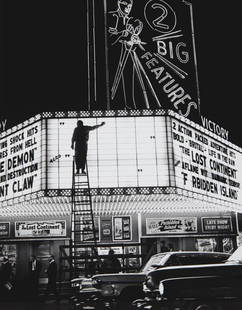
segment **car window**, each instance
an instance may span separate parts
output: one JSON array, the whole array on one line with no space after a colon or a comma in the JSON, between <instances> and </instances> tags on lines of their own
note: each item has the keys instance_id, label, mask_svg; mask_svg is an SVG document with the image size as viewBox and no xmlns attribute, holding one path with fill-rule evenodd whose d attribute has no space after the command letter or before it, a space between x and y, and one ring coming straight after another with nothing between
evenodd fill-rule
<instances>
[{"instance_id":1,"label":"car window","mask_svg":"<svg viewBox=\"0 0 242 310\"><path fill-rule=\"evenodd\" d=\"M226 259L226 255L208 255L204 253L201 254L187 255L179 255L178 259L180 265L191 265L208 264L224 262Z\"/></svg>"},{"instance_id":2,"label":"car window","mask_svg":"<svg viewBox=\"0 0 242 310\"><path fill-rule=\"evenodd\" d=\"M198 259L197 261L197 256L191 255L181 255L177 257L178 262L180 262L177 264L182 265L190 265L199 264Z\"/></svg>"},{"instance_id":3,"label":"car window","mask_svg":"<svg viewBox=\"0 0 242 310\"><path fill-rule=\"evenodd\" d=\"M174 255L171 255L167 261L166 261L165 265L168 266L176 266L181 264L178 257Z\"/></svg>"},{"instance_id":4,"label":"car window","mask_svg":"<svg viewBox=\"0 0 242 310\"><path fill-rule=\"evenodd\" d=\"M164 255L152 256L149 260L141 270L142 272L147 273L152 270L157 269L157 266L161 266L165 264L166 259L167 255L165 253Z\"/></svg>"},{"instance_id":5,"label":"car window","mask_svg":"<svg viewBox=\"0 0 242 310\"><path fill-rule=\"evenodd\" d=\"M218 263L225 262L229 256L225 255L221 255L217 254L219 255L205 255L203 258L202 256L198 259L202 262L200 264L214 263Z\"/></svg>"}]
</instances>

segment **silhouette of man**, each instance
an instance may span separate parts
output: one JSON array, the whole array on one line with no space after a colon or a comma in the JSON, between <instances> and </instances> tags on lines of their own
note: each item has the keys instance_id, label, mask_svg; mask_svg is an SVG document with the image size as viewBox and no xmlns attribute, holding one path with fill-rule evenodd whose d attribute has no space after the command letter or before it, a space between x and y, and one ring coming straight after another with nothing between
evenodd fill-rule
<instances>
[{"instance_id":1,"label":"silhouette of man","mask_svg":"<svg viewBox=\"0 0 242 310\"><path fill-rule=\"evenodd\" d=\"M93 126L84 126L82 121L78 119L77 123L77 127L74 130L72 138L71 147L73 150L75 147L75 155L76 173L79 174L81 169L82 174L86 174L85 170L87 153L88 146L89 132L98 128L104 125L105 123L106 122L102 122L101 124Z\"/></svg>"},{"instance_id":2,"label":"silhouette of man","mask_svg":"<svg viewBox=\"0 0 242 310\"><path fill-rule=\"evenodd\" d=\"M104 260L101 267L101 272L104 273L117 273L121 271L121 266L120 262L117 257L114 256L114 250L112 249L110 249L108 255L108 257L104 259Z\"/></svg>"},{"instance_id":3,"label":"silhouette of man","mask_svg":"<svg viewBox=\"0 0 242 310\"><path fill-rule=\"evenodd\" d=\"M57 265L56 263L53 255L52 254L49 260L49 265L47 271L48 278L47 291L47 295L52 292L53 293L57 296L56 281L57 273Z\"/></svg>"}]
</instances>

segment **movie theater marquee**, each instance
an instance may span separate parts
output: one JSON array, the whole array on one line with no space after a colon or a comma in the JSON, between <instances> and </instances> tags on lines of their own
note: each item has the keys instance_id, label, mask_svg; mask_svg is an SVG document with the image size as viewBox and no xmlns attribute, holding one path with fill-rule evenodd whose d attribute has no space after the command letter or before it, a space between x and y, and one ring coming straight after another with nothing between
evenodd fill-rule
<instances>
[{"instance_id":1,"label":"movie theater marquee","mask_svg":"<svg viewBox=\"0 0 242 310\"><path fill-rule=\"evenodd\" d=\"M120 116L114 111L105 112L99 111L98 116L89 115L90 112L80 113L80 117L69 117L64 114L61 118L48 116L23 128L23 124L0 138L0 202L46 190L42 195L48 195L48 191L61 195L65 195L72 186L72 172L74 152L71 148L71 138L78 119L82 120L85 126L94 126L104 121L105 125L90 132L88 144L88 164L90 187L94 189L145 188L176 188L186 190L192 193L202 194L205 200L210 197L226 201L232 203L241 204L241 185L242 173L240 148L227 141L228 135L226 130L218 130L216 134L188 120L172 111L158 110L158 114L146 115L147 110L143 110L143 115L132 115L132 111Z\"/></svg>"},{"instance_id":2,"label":"movie theater marquee","mask_svg":"<svg viewBox=\"0 0 242 310\"><path fill-rule=\"evenodd\" d=\"M40 190L40 163L41 159L40 154L40 121L13 133L0 140L0 201L2 201L28 194Z\"/></svg>"},{"instance_id":3,"label":"movie theater marquee","mask_svg":"<svg viewBox=\"0 0 242 310\"><path fill-rule=\"evenodd\" d=\"M241 187L240 183L241 179L241 154L237 151L231 148L226 140L227 137L224 133L224 138L217 139L205 134L199 130L185 124L177 120L173 119L172 122L172 134L174 150L174 154L176 163L175 168L176 182L176 186L197 193L229 201L239 202L241 199Z\"/></svg>"}]
</instances>

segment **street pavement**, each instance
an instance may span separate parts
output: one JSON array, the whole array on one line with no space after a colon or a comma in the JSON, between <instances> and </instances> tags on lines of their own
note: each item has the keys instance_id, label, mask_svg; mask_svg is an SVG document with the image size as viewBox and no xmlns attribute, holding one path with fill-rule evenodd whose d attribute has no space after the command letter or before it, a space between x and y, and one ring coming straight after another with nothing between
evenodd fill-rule
<instances>
[{"instance_id":1,"label":"street pavement","mask_svg":"<svg viewBox=\"0 0 242 310\"><path fill-rule=\"evenodd\" d=\"M58 302L54 300L33 301L14 301L16 302L10 301L0 302L0 310L69 310L70 308L69 301L65 299L63 299Z\"/></svg>"}]
</instances>

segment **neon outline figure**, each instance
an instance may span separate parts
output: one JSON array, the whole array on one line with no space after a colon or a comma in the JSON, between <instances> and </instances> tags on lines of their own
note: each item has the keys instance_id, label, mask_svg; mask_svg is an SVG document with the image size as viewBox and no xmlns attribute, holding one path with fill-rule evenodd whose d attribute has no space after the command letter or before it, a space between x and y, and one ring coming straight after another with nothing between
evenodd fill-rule
<instances>
[{"instance_id":1,"label":"neon outline figure","mask_svg":"<svg viewBox=\"0 0 242 310\"><path fill-rule=\"evenodd\" d=\"M133 20L133 18L129 16L133 5L133 0L118 0L117 3L118 6L116 11L109 12L112 16L116 18L115 22L114 27L109 27L109 33L116 38L112 44L122 43L121 44L120 56L116 72L111 90L111 99L114 99L118 88L121 80L122 81L122 85L125 107L129 109L131 108L127 101L128 101L127 91L131 83L132 93L132 100L133 108L137 109L135 101L135 82L134 80L136 72L142 91L145 102L145 106L148 110L150 107L146 87L143 78L144 77L156 101L158 107L162 107L161 106L150 81L136 53L136 48L138 47L143 50L145 50L143 46L147 43L142 42L139 36L142 31L143 27L143 23L137 19ZM127 65L130 58L132 62L132 80L130 84L130 74L124 74L125 68L127 69L126 63Z\"/></svg>"}]
</instances>

